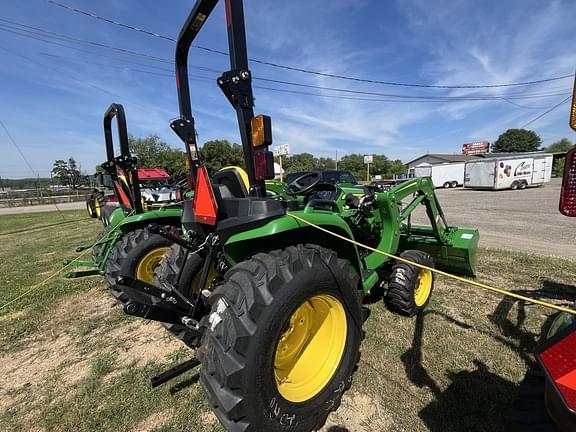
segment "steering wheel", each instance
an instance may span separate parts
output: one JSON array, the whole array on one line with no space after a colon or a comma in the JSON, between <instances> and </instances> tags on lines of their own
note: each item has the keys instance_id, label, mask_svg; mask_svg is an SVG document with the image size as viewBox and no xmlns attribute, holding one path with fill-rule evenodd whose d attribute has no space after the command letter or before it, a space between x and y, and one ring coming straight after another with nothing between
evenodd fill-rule
<instances>
[{"instance_id":1,"label":"steering wheel","mask_svg":"<svg viewBox=\"0 0 576 432\"><path fill-rule=\"evenodd\" d=\"M285 190L287 194L292 195L305 195L314 189L314 188L321 180L321 176L320 172L311 172L303 175L297 178L287 185L286 184Z\"/></svg>"}]
</instances>

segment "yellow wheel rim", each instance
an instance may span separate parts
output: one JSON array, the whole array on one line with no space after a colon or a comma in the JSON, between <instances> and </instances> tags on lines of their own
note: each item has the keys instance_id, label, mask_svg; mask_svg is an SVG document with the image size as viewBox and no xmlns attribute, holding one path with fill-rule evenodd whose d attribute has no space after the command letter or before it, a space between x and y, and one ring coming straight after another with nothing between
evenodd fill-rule
<instances>
[{"instance_id":1,"label":"yellow wheel rim","mask_svg":"<svg viewBox=\"0 0 576 432\"><path fill-rule=\"evenodd\" d=\"M140 261L137 266L136 273L136 278L149 283L152 283L154 276L154 271L160 261L162 257L169 249L169 247L161 247L152 250L145 255Z\"/></svg>"},{"instance_id":2,"label":"yellow wheel rim","mask_svg":"<svg viewBox=\"0 0 576 432\"><path fill-rule=\"evenodd\" d=\"M101 209L99 201L96 198L95 203L95 213L98 219L99 218L100 218L101 213Z\"/></svg>"},{"instance_id":3,"label":"yellow wheel rim","mask_svg":"<svg viewBox=\"0 0 576 432\"><path fill-rule=\"evenodd\" d=\"M414 298L416 306L421 306L425 304L429 297L431 292L432 286L432 281L433 279L431 270L421 269L419 274L418 283L416 289L414 293Z\"/></svg>"},{"instance_id":4,"label":"yellow wheel rim","mask_svg":"<svg viewBox=\"0 0 576 432\"><path fill-rule=\"evenodd\" d=\"M347 319L343 305L339 300L332 296L324 294L311 297L292 314L285 330L279 339L276 349L274 368L275 378L278 391L287 400L295 403L303 402L312 398L322 391L332 378L337 370L344 352L347 338Z\"/></svg>"},{"instance_id":5,"label":"yellow wheel rim","mask_svg":"<svg viewBox=\"0 0 576 432\"><path fill-rule=\"evenodd\" d=\"M88 202L86 203L87 207L87 211L90 217L92 217L94 213L93 214L92 208L90 202Z\"/></svg>"}]
</instances>

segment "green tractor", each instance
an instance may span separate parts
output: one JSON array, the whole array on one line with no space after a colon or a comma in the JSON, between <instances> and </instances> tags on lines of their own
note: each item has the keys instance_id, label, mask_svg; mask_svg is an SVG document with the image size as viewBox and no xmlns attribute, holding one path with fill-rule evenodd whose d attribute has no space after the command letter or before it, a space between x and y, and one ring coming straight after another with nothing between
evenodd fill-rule
<instances>
[{"instance_id":1,"label":"green tractor","mask_svg":"<svg viewBox=\"0 0 576 432\"><path fill-rule=\"evenodd\" d=\"M149 223L155 223L170 227L174 230L179 230L182 211L180 202L157 209L145 211L141 197L135 158L130 155L124 109L121 104L112 104L106 112L104 118L104 127L107 161L101 165L104 171L102 176L110 179L118 205L108 205L100 207L100 214L105 226L94 243L76 248L77 253L92 247L92 260L68 260L64 263L76 268L65 273L65 277L71 278L103 274L113 295L121 302L127 301L116 287L115 281L116 275L127 274L152 283L155 268L164 254L172 244L170 240L147 229ZM112 120L117 119L120 155L116 157L112 135Z\"/></svg>"},{"instance_id":2,"label":"green tractor","mask_svg":"<svg viewBox=\"0 0 576 432\"><path fill-rule=\"evenodd\" d=\"M127 272L116 277L115 283L125 299L124 310L127 314L165 323L169 330L196 351L196 357L153 378L154 387L201 363L200 382L218 419L228 431L310 431L320 428L331 411L337 409L358 365L363 323L368 317L368 310L361 305L365 295L383 288L385 305L401 315L412 316L422 311L430 300L434 284L433 268L474 276L479 233L475 230L451 227L447 223L429 178L411 179L383 193L367 193L357 196L332 183L323 182L315 173L302 175L286 185L286 197L268 195L265 182L274 178L270 116L254 116L251 77L248 62L242 0L225 1L231 67L216 81L236 112L250 187L246 189L237 170L228 170L210 177L198 156L188 77L188 51L218 0L197 0L179 35L176 50L176 69L180 117L170 125L186 145L195 192L192 200L183 201L182 236L156 225L154 231L175 242L156 268L156 277L152 284ZM423 205L430 220L430 227L411 224L411 213Z\"/></svg>"}]
</instances>

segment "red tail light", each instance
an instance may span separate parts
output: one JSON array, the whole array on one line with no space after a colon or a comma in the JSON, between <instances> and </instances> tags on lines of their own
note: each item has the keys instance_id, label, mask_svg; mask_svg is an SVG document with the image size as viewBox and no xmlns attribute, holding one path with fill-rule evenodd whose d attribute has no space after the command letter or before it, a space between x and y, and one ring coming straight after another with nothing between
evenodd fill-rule
<instances>
[{"instance_id":1,"label":"red tail light","mask_svg":"<svg viewBox=\"0 0 576 432\"><path fill-rule=\"evenodd\" d=\"M571 217L576 217L576 148L569 151L566 155L560 198L559 209L562 214Z\"/></svg>"},{"instance_id":2,"label":"red tail light","mask_svg":"<svg viewBox=\"0 0 576 432\"><path fill-rule=\"evenodd\" d=\"M576 327L572 325L548 341L543 348L541 352L536 355L538 359L553 384L570 410L576 411Z\"/></svg>"},{"instance_id":3,"label":"red tail light","mask_svg":"<svg viewBox=\"0 0 576 432\"><path fill-rule=\"evenodd\" d=\"M254 168L255 176L256 180L261 180L274 179L274 166L273 153L269 151L263 150L265 151L256 151L254 154Z\"/></svg>"},{"instance_id":4,"label":"red tail light","mask_svg":"<svg viewBox=\"0 0 576 432\"><path fill-rule=\"evenodd\" d=\"M194 203L193 208L195 217L198 222L212 225L216 225L216 220L218 207L206 168L207 167L201 166L197 168L196 178L196 182L194 194Z\"/></svg>"}]
</instances>

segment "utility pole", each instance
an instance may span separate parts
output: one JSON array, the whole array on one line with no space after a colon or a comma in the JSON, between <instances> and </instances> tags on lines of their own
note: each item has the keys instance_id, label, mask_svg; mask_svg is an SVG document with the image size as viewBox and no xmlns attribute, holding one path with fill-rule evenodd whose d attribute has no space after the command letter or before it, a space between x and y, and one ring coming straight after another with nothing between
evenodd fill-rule
<instances>
[{"instance_id":1,"label":"utility pole","mask_svg":"<svg viewBox=\"0 0 576 432\"><path fill-rule=\"evenodd\" d=\"M335 166L335 170L338 170L338 151L336 150Z\"/></svg>"}]
</instances>

